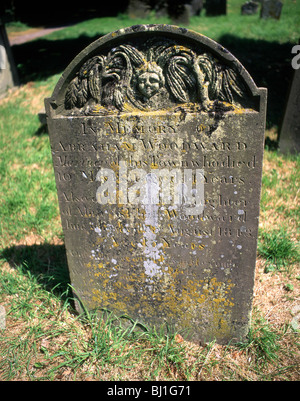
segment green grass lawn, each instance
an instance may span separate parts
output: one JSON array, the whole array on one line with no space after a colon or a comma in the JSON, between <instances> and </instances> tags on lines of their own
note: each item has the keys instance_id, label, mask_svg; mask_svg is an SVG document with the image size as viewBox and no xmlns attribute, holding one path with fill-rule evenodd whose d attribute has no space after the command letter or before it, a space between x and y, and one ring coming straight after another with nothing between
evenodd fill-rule
<instances>
[{"instance_id":1,"label":"green grass lawn","mask_svg":"<svg viewBox=\"0 0 300 401\"><path fill-rule=\"evenodd\" d=\"M76 54L99 36L126 26L141 23L170 23L167 19L158 20L152 15L148 20L130 20L125 14L115 18L98 18L82 22L37 40L12 47L22 84L0 101L0 201L1 207L0 304L5 307L7 314L7 329L0 332L0 380L235 380L299 380L299 313L296 308L299 303L299 208L300 156L281 156L276 149L280 121L291 76L291 48L300 38L300 1L285 0L281 19L263 21L257 16L240 16L240 6L243 1L228 0L228 16L212 17L193 17L189 27L221 43L242 61L259 86L268 86L269 102L264 163L257 270L252 325L248 340L244 344L220 346L212 342L200 347L182 340L179 336L156 332L150 327L141 327L122 319L116 319L112 316L105 322L88 313L81 317L74 314L64 248L48 134L36 115L43 108L43 98L50 96L62 72Z\"/></svg>"}]
</instances>

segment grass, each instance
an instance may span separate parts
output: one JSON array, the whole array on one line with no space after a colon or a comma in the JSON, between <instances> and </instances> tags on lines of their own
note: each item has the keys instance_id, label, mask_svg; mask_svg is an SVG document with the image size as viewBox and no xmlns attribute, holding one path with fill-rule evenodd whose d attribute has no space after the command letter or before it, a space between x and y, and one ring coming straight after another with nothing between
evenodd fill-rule
<instances>
[{"instance_id":1,"label":"grass","mask_svg":"<svg viewBox=\"0 0 300 401\"><path fill-rule=\"evenodd\" d=\"M261 232L259 241L258 250L259 255L266 259L266 273L277 269L285 268L295 263L300 262L300 253L298 247L295 242L291 240L287 232L281 229L282 230L274 230L270 232Z\"/></svg>"},{"instance_id":2,"label":"grass","mask_svg":"<svg viewBox=\"0 0 300 401\"><path fill-rule=\"evenodd\" d=\"M114 18L102 18L85 21L24 45L15 46L13 50L23 84L0 101L0 202L1 206L0 303L6 310L7 329L0 331L0 380L53 380L57 381L74 380L222 380L226 381L299 380L299 283L299 174L300 156L282 156L277 150L278 126L289 74L283 75L290 67L290 48L300 35L297 17L299 2L285 2L281 20L260 21L257 16L239 16L240 1L229 1L229 17L192 18L190 28L201 32L223 44L242 60L259 85L268 84L270 97L264 161L259 240L252 323L248 338L243 344L221 346L213 342L199 346L187 341L175 333L138 325L127 317L115 317L107 312L103 314L87 312L80 316L75 313L67 267L48 136L38 119L37 114L43 107L43 99L50 95L62 71L75 55L98 36L119 28L142 22L169 22L165 20L130 20L124 15Z\"/></svg>"}]
</instances>

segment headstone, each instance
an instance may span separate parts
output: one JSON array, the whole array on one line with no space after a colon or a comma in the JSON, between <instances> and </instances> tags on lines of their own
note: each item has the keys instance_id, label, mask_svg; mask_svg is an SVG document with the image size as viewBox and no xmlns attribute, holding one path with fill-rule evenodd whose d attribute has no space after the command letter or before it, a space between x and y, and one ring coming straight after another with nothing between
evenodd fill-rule
<instances>
[{"instance_id":1,"label":"headstone","mask_svg":"<svg viewBox=\"0 0 300 401\"><path fill-rule=\"evenodd\" d=\"M258 88L240 62L220 45L206 37L183 28L165 25L140 25L114 32L97 40L80 53L65 70L46 106L51 147L71 282L78 298L87 309L104 308L119 314L125 314L146 324L159 325L166 323L196 342L216 339L220 344L243 339L248 331L252 303L259 211L266 102L266 89Z\"/></svg>"},{"instance_id":2,"label":"headstone","mask_svg":"<svg viewBox=\"0 0 300 401\"><path fill-rule=\"evenodd\" d=\"M150 4L149 0L129 0L128 10L127 11L130 18L145 18L149 15L150 9Z\"/></svg>"},{"instance_id":3,"label":"headstone","mask_svg":"<svg viewBox=\"0 0 300 401\"><path fill-rule=\"evenodd\" d=\"M227 0L206 0L205 4L206 14L207 16L211 16L226 15L227 11Z\"/></svg>"},{"instance_id":4,"label":"headstone","mask_svg":"<svg viewBox=\"0 0 300 401\"><path fill-rule=\"evenodd\" d=\"M270 18L279 19L280 19L282 7L283 7L283 3L279 0L262 0L261 3L261 10L260 17L264 19Z\"/></svg>"},{"instance_id":5,"label":"headstone","mask_svg":"<svg viewBox=\"0 0 300 401\"><path fill-rule=\"evenodd\" d=\"M177 0L175 3L174 0L156 0L154 6L155 11L157 17L168 16L172 17L174 13L174 6L177 7L180 3L181 7L181 11L179 14L186 14L185 21L189 22L189 19L187 20L190 16L199 16L203 8L203 0ZM178 10L177 13L178 14Z\"/></svg>"},{"instance_id":6,"label":"headstone","mask_svg":"<svg viewBox=\"0 0 300 401\"><path fill-rule=\"evenodd\" d=\"M291 154L300 152L300 112L299 114L300 107L300 69L295 70L291 88L286 108L282 125L280 132L279 144L279 148L282 153L291 153Z\"/></svg>"},{"instance_id":7,"label":"headstone","mask_svg":"<svg viewBox=\"0 0 300 401\"><path fill-rule=\"evenodd\" d=\"M191 0L190 4L191 8L191 15L194 16L199 16L203 8L203 0Z\"/></svg>"},{"instance_id":8,"label":"headstone","mask_svg":"<svg viewBox=\"0 0 300 401\"><path fill-rule=\"evenodd\" d=\"M169 15L171 19L173 24L178 25L185 24L183 25L188 25L190 21L191 11L191 6L187 2L180 0L174 0L170 2L169 1L168 9Z\"/></svg>"},{"instance_id":9,"label":"headstone","mask_svg":"<svg viewBox=\"0 0 300 401\"><path fill-rule=\"evenodd\" d=\"M241 14L244 15L253 15L257 13L258 11L259 3L252 1L248 1L242 5L241 8Z\"/></svg>"},{"instance_id":10,"label":"headstone","mask_svg":"<svg viewBox=\"0 0 300 401\"><path fill-rule=\"evenodd\" d=\"M5 96L8 89L18 85L18 80L17 73L14 62L10 47L7 36L5 25L1 23L0 19L0 97Z\"/></svg>"},{"instance_id":11,"label":"headstone","mask_svg":"<svg viewBox=\"0 0 300 401\"><path fill-rule=\"evenodd\" d=\"M168 16L168 1L166 0L156 0L154 6L155 13L156 17L164 17Z\"/></svg>"}]
</instances>

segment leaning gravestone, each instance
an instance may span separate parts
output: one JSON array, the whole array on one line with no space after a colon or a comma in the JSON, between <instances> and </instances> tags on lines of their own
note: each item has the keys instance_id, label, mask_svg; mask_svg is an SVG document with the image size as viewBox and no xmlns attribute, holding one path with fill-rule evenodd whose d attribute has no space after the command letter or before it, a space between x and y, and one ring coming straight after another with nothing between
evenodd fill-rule
<instances>
[{"instance_id":1,"label":"leaning gravestone","mask_svg":"<svg viewBox=\"0 0 300 401\"><path fill-rule=\"evenodd\" d=\"M164 25L145 25L119 30L97 40L80 53L65 70L46 106L55 174L71 282L78 297L87 309L104 308L119 314L125 314L144 323L159 325L165 323L181 332L187 330L192 341L208 341L215 338L220 343L241 339L247 334L251 310L255 266L265 122L266 89L258 88L240 62L220 45L204 36L182 28Z\"/></svg>"},{"instance_id":2,"label":"leaning gravestone","mask_svg":"<svg viewBox=\"0 0 300 401\"><path fill-rule=\"evenodd\" d=\"M293 79L287 104L282 125L280 132L279 144L279 148L281 153L300 153L300 116L299 112L300 108L300 69L296 69L294 73Z\"/></svg>"}]
</instances>

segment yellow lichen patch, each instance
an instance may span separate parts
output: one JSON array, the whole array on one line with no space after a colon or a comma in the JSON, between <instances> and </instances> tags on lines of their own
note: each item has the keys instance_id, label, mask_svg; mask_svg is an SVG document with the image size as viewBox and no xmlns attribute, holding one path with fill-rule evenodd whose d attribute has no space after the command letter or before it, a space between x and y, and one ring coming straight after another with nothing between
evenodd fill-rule
<instances>
[{"instance_id":1,"label":"yellow lichen patch","mask_svg":"<svg viewBox=\"0 0 300 401\"><path fill-rule=\"evenodd\" d=\"M218 337L226 336L230 332L231 320L231 311L234 306L232 292L234 285L230 280L224 281L218 281L216 277L210 279L200 279L194 274L188 274L183 270L166 265L154 276L148 277L143 268L143 258L127 257L131 265L131 270L122 270L122 263L118 262L118 268L112 265L94 262L89 265L89 270L94 272L94 279L89 280L93 295L92 302L100 307L109 309L121 313L125 313L132 317L141 319L145 322L157 323L164 321L177 321L181 328L188 328L206 323L208 327L205 331L210 335ZM167 262L162 256L160 260L152 260L162 266Z\"/></svg>"}]
</instances>

